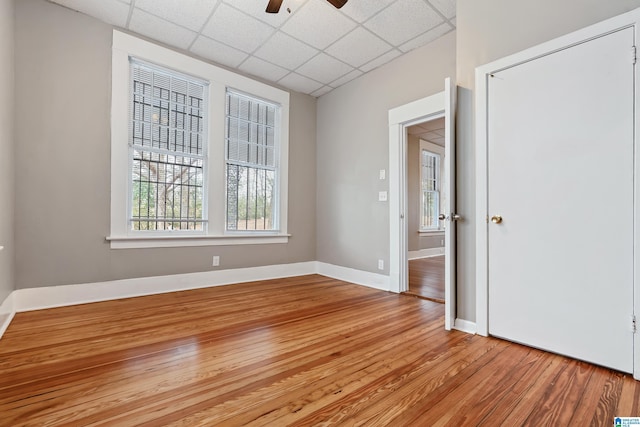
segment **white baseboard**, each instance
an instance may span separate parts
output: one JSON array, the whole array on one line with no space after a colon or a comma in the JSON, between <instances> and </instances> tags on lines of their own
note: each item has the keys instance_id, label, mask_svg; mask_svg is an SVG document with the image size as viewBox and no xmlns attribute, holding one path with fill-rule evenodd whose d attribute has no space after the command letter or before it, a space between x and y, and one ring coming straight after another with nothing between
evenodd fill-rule
<instances>
[{"instance_id":1,"label":"white baseboard","mask_svg":"<svg viewBox=\"0 0 640 427\"><path fill-rule=\"evenodd\" d=\"M476 334L477 330L477 327L475 322L468 321L463 319L456 318L454 322L454 324L453 328L457 330L471 334Z\"/></svg>"},{"instance_id":2,"label":"white baseboard","mask_svg":"<svg viewBox=\"0 0 640 427\"><path fill-rule=\"evenodd\" d=\"M16 312L22 312L96 302L164 293L240 283L314 274L319 274L340 280L389 292L390 286L389 276L314 261L306 262L256 267L139 278L117 280L111 281L21 289L13 291L0 307L0 339Z\"/></svg>"},{"instance_id":3,"label":"white baseboard","mask_svg":"<svg viewBox=\"0 0 640 427\"><path fill-rule=\"evenodd\" d=\"M440 256L445 254L445 247L439 247L437 248L422 249L415 251L408 251L408 259L411 260L430 257L436 256Z\"/></svg>"},{"instance_id":4,"label":"white baseboard","mask_svg":"<svg viewBox=\"0 0 640 427\"><path fill-rule=\"evenodd\" d=\"M313 274L317 272L316 262L308 262L203 272L151 277L146 277L91 283L20 289L13 292L13 300L15 311L20 312L65 306L125 298L225 285L246 282Z\"/></svg>"},{"instance_id":5,"label":"white baseboard","mask_svg":"<svg viewBox=\"0 0 640 427\"><path fill-rule=\"evenodd\" d=\"M321 262L317 262L317 272L318 274L368 287L386 291L390 291L390 280L389 276L364 271L325 263Z\"/></svg>"},{"instance_id":6,"label":"white baseboard","mask_svg":"<svg viewBox=\"0 0 640 427\"><path fill-rule=\"evenodd\" d=\"M8 327L14 316L15 312L13 301L13 293L10 293L0 306L0 339Z\"/></svg>"},{"instance_id":7,"label":"white baseboard","mask_svg":"<svg viewBox=\"0 0 640 427\"><path fill-rule=\"evenodd\" d=\"M0 338L9 325L15 313L36 310L133 297L256 281L317 274L388 292L390 288L390 276L314 261L297 263L182 274L163 276L126 279L102 282L14 290L0 306ZM476 323L461 319L456 319L453 328L467 333L476 334Z\"/></svg>"},{"instance_id":8,"label":"white baseboard","mask_svg":"<svg viewBox=\"0 0 640 427\"><path fill-rule=\"evenodd\" d=\"M164 293L247 282L274 279L312 274L320 274L337 279L382 290L389 291L389 276L318 262L308 262L223 270L151 277L145 277L101 282L20 289L16 290L10 295L14 312L21 312L103 301Z\"/></svg>"}]
</instances>

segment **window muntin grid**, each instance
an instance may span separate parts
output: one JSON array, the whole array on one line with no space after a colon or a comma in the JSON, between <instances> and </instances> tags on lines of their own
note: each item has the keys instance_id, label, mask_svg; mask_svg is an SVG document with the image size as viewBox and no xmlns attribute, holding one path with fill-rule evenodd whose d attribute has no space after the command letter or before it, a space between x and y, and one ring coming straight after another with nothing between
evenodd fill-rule
<instances>
[{"instance_id":1,"label":"window muntin grid","mask_svg":"<svg viewBox=\"0 0 640 427\"><path fill-rule=\"evenodd\" d=\"M436 154L423 149L421 152L421 199L420 230L433 230L439 228L439 222L440 182L440 156Z\"/></svg>"},{"instance_id":2,"label":"window muntin grid","mask_svg":"<svg viewBox=\"0 0 640 427\"><path fill-rule=\"evenodd\" d=\"M204 231L205 222L205 206L206 129L205 122L207 85L196 79L133 60L131 64L131 124L130 128L131 190L130 229L134 231L162 230Z\"/></svg>"},{"instance_id":3,"label":"window muntin grid","mask_svg":"<svg viewBox=\"0 0 640 427\"><path fill-rule=\"evenodd\" d=\"M278 229L276 210L278 196L277 191L278 168L276 139L278 106L262 100L228 90L226 97L226 134L225 143L226 165L226 231L272 231Z\"/></svg>"}]
</instances>

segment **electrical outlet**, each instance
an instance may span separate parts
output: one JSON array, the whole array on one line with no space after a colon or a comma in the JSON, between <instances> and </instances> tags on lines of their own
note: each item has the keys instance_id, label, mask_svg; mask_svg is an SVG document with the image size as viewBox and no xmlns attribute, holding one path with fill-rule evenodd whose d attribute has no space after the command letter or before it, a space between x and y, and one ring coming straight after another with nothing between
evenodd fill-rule
<instances>
[{"instance_id":1,"label":"electrical outlet","mask_svg":"<svg viewBox=\"0 0 640 427\"><path fill-rule=\"evenodd\" d=\"M212 265L215 267L220 265L220 256L213 256L213 260Z\"/></svg>"},{"instance_id":2,"label":"electrical outlet","mask_svg":"<svg viewBox=\"0 0 640 427\"><path fill-rule=\"evenodd\" d=\"M378 269L380 270L384 270L384 260L380 259L378 261Z\"/></svg>"},{"instance_id":3,"label":"electrical outlet","mask_svg":"<svg viewBox=\"0 0 640 427\"><path fill-rule=\"evenodd\" d=\"M379 194L379 201L387 201L387 191L380 191Z\"/></svg>"}]
</instances>

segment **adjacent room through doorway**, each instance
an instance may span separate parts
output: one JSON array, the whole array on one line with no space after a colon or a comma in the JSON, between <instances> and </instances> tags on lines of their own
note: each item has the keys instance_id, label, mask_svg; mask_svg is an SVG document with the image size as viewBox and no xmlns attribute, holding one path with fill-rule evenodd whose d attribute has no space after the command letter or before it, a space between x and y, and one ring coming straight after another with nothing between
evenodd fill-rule
<instances>
[{"instance_id":1,"label":"adjacent room through doorway","mask_svg":"<svg viewBox=\"0 0 640 427\"><path fill-rule=\"evenodd\" d=\"M442 117L407 127L407 210L408 225L407 230L409 287L406 293L441 303L445 302L445 209L447 196L444 191L445 173L445 119Z\"/></svg>"}]
</instances>

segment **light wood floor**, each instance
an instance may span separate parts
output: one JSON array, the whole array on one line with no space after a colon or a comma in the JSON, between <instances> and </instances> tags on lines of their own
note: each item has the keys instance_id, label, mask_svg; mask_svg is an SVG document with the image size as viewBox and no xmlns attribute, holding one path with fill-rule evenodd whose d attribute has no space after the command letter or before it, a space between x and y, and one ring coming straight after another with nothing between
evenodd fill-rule
<instances>
[{"instance_id":1,"label":"light wood floor","mask_svg":"<svg viewBox=\"0 0 640 427\"><path fill-rule=\"evenodd\" d=\"M291 425L492 426L558 426L611 425L614 416L640 415L640 386L628 375L496 339L443 330L443 305L432 302L357 286L315 275L294 278L213 288L17 314L0 345L0 424L4 426L170 425L281 426Z\"/></svg>"},{"instance_id":2,"label":"light wood floor","mask_svg":"<svg viewBox=\"0 0 640 427\"><path fill-rule=\"evenodd\" d=\"M431 300L435 302L444 303L445 297L445 256L436 256L434 257L422 258L409 261L409 290L407 293Z\"/></svg>"}]
</instances>

